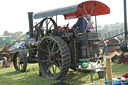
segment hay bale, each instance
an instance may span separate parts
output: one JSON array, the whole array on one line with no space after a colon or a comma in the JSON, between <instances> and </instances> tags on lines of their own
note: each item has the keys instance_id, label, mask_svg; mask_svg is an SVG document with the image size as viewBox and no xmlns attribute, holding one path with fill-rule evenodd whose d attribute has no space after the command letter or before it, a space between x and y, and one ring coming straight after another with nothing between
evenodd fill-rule
<instances>
[{"instance_id":1,"label":"hay bale","mask_svg":"<svg viewBox=\"0 0 128 85\"><path fill-rule=\"evenodd\" d=\"M13 67L13 62L12 61L8 61L7 64L8 66Z\"/></svg>"},{"instance_id":2,"label":"hay bale","mask_svg":"<svg viewBox=\"0 0 128 85\"><path fill-rule=\"evenodd\" d=\"M114 51L110 56L112 57L116 55L120 55L122 54L116 51Z\"/></svg>"}]
</instances>

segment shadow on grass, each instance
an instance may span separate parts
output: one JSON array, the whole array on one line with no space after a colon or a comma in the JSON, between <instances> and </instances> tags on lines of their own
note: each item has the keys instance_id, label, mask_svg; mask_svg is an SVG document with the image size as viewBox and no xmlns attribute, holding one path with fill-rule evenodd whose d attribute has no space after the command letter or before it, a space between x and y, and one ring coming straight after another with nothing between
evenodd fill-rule
<instances>
[{"instance_id":1,"label":"shadow on grass","mask_svg":"<svg viewBox=\"0 0 128 85\"><path fill-rule=\"evenodd\" d=\"M0 76L7 75L9 76L16 75L23 73L30 72L30 69L26 70L26 72L19 72L15 70L16 71L11 71L1 74L0 75ZM1 69L8 70L8 68L7 68L3 68Z\"/></svg>"},{"instance_id":2,"label":"shadow on grass","mask_svg":"<svg viewBox=\"0 0 128 85\"><path fill-rule=\"evenodd\" d=\"M77 71L69 70L69 71L66 77L66 81L69 82L70 82L70 84L78 85L78 82L79 84L80 85L82 85L92 83L91 78L91 74L88 70L88 72L84 71L78 73L79 75L78 76L78 80L77 77ZM93 82L104 82L105 80L105 78L99 78L99 77L97 72L93 72ZM78 81L79 79L79 82Z\"/></svg>"},{"instance_id":3,"label":"shadow on grass","mask_svg":"<svg viewBox=\"0 0 128 85\"><path fill-rule=\"evenodd\" d=\"M2 68L2 70L0 70L0 72L3 72L1 73L0 74L0 81L1 85L50 85L54 83L59 82L59 80L51 80L44 77L39 77L38 72L39 74L39 69L37 65L31 65L27 68L26 72L23 73L17 72L13 69L9 67L10 68ZM75 85L77 85L78 81L77 80L77 72L72 70L73 69L70 69L67 74L65 80L65 82ZM90 83L92 82L90 81L91 79L90 73L83 72L79 72L79 85ZM98 79L97 75L96 74L95 72L94 75L94 81L97 81ZM5 71L5 72L2 71L6 70Z\"/></svg>"},{"instance_id":4,"label":"shadow on grass","mask_svg":"<svg viewBox=\"0 0 128 85\"><path fill-rule=\"evenodd\" d=\"M36 69L39 67L33 68L31 67L26 70L27 71L23 73L21 72L14 71L14 68L12 71L12 68L8 67L10 68L2 68L0 71L1 71L0 76L0 85L50 85L58 81L56 80L50 80L46 78L42 77L39 77L38 72L39 74L38 70L40 69Z\"/></svg>"},{"instance_id":5,"label":"shadow on grass","mask_svg":"<svg viewBox=\"0 0 128 85\"><path fill-rule=\"evenodd\" d=\"M89 78L90 77L90 72L78 72L78 77L77 77L77 71L69 70L68 74L67 73L66 80L67 82L70 82L70 84L77 85L79 83L81 85L81 84L84 84L90 81L90 80L89 80L90 78ZM79 80L78 79L79 79ZM71 82L72 81L72 82ZM78 82L79 81L79 82Z\"/></svg>"}]
</instances>

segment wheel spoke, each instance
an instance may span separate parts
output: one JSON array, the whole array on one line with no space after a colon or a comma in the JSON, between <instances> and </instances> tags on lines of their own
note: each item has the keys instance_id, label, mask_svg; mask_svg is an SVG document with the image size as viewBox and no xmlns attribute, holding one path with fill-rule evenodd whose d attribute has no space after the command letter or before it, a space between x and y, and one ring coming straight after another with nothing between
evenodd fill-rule
<instances>
[{"instance_id":1,"label":"wheel spoke","mask_svg":"<svg viewBox=\"0 0 128 85\"><path fill-rule=\"evenodd\" d=\"M16 59L17 62L19 59Z\"/></svg>"},{"instance_id":2,"label":"wheel spoke","mask_svg":"<svg viewBox=\"0 0 128 85\"><path fill-rule=\"evenodd\" d=\"M51 29L53 25L54 24L52 24L49 29L51 30Z\"/></svg>"},{"instance_id":3,"label":"wheel spoke","mask_svg":"<svg viewBox=\"0 0 128 85\"><path fill-rule=\"evenodd\" d=\"M45 54L46 58L47 57L50 56Z\"/></svg>"},{"instance_id":4,"label":"wheel spoke","mask_svg":"<svg viewBox=\"0 0 128 85\"><path fill-rule=\"evenodd\" d=\"M47 34L49 34L48 29L48 18L46 21L46 30Z\"/></svg>"},{"instance_id":5,"label":"wheel spoke","mask_svg":"<svg viewBox=\"0 0 128 85\"><path fill-rule=\"evenodd\" d=\"M52 53L54 49L56 43L54 41L52 48Z\"/></svg>"},{"instance_id":6,"label":"wheel spoke","mask_svg":"<svg viewBox=\"0 0 128 85\"><path fill-rule=\"evenodd\" d=\"M22 64L20 64L20 68L22 71Z\"/></svg>"},{"instance_id":7,"label":"wheel spoke","mask_svg":"<svg viewBox=\"0 0 128 85\"><path fill-rule=\"evenodd\" d=\"M55 75L55 72L53 64L52 65L53 74Z\"/></svg>"},{"instance_id":8,"label":"wheel spoke","mask_svg":"<svg viewBox=\"0 0 128 85\"><path fill-rule=\"evenodd\" d=\"M48 60L42 60L42 63L50 61Z\"/></svg>"},{"instance_id":9,"label":"wheel spoke","mask_svg":"<svg viewBox=\"0 0 128 85\"><path fill-rule=\"evenodd\" d=\"M52 63L49 68L48 66L48 68L47 72L50 71L50 70L52 66Z\"/></svg>"},{"instance_id":10,"label":"wheel spoke","mask_svg":"<svg viewBox=\"0 0 128 85\"><path fill-rule=\"evenodd\" d=\"M18 67L20 64L17 64Z\"/></svg>"},{"instance_id":11,"label":"wheel spoke","mask_svg":"<svg viewBox=\"0 0 128 85\"><path fill-rule=\"evenodd\" d=\"M50 19L48 23L49 25L50 21Z\"/></svg>"},{"instance_id":12,"label":"wheel spoke","mask_svg":"<svg viewBox=\"0 0 128 85\"><path fill-rule=\"evenodd\" d=\"M47 48L50 55L50 49L48 45L47 44Z\"/></svg>"},{"instance_id":13,"label":"wheel spoke","mask_svg":"<svg viewBox=\"0 0 128 85\"><path fill-rule=\"evenodd\" d=\"M46 20L46 27L48 30L48 20Z\"/></svg>"},{"instance_id":14,"label":"wheel spoke","mask_svg":"<svg viewBox=\"0 0 128 85\"><path fill-rule=\"evenodd\" d=\"M49 54L50 52L50 46L48 41L46 41L47 43L47 47Z\"/></svg>"},{"instance_id":15,"label":"wheel spoke","mask_svg":"<svg viewBox=\"0 0 128 85\"><path fill-rule=\"evenodd\" d=\"M56 54L61 50L59 49L55 52L54 53Z\"/></svg>"},{"instance_id":16,"label":"wheel spoke","mask_svg":"<svg viewBox=\"0 0 128 85\"><path fill-rule=\"evenodd\" d=\"M58 61L58 68L61 69L60 67L61 65L60 61Z\"/></svg>"},{"instance_id":17,"label":"wheel spoke","mask_svg":"<svg viewBox=\"0 0 128 85\"><path fill-rule=\"evenodd\" d=\"M21 64L22 69L23 68L23 64Z\"/></svg>"},{"instance_id":18,"label":"wheel spoke","mask_svg":"<svg viewBox=\"0 0 128 85\"><path fill-rule=\"evenodd\" d=\"M48 54L48 52L46 50L42 49L42 51Z\"/></svg>"},{"instance_id":19,"label":"wheel spoke","mask_svg":"<svg viewBox=\"0 0 128 85\"><path fill-rule=\"evenodd\" d=\"M61 58L56 58L56 60L61 61L62 61Z\"/></svg>"},{"instance_id":20,"label":"wheel spoke","mask_svg":"<svg viewBox=\"0 0 128 85\"><path fill-rule=\"evenodd\" d=\"M21 62L22 59L23 61L23 56L21 55L19 57Z\"/></svg>"},{"instance_id":21,"label":"wheel spoke","mask_svg":"<svg viewBox=\"0 0 128 85\"><path fill-rule=\"evenodd\" d=\"M56 72L57 66L55 65L54 75L56 75Z\"/></svg>"},{"instance_id":22,"label":"wheel spoke","mask_svg":"<svg viewBox=\"0 0 128 85\"><path fill-rule=\"evenodd\" d=\"M20 70L20 65L21 64L17 65L19 70Z\"/></svg>"},{"instance_id":23,"label":"wheel spoke","mask_svg":"<svg viewBox=\"0 0 128 85\"><path fill-rule=\"evenodd\" d=\"M21 59L21 54L19 54L19 58Z\"/></svg>"},{"instance_id":24,"label":"wheel spoke","mask_svg":"<svg viewBox=\"0 0 128 85\"><path fill-rule=\"evenodd\" d=\"M60 70L59 64L58 66L57 62L55 62L56 68L57 70L57 66Z\"/></svg>"},{"instance_id":25,"label":"wheel spoke","mask_svg":"<svg viewBox=\"0 0 128 85\"><path fill-rule=\"evenodd\" d=\"M61 56L60 52L58 56Z\"/></svg>"}]
</instances>

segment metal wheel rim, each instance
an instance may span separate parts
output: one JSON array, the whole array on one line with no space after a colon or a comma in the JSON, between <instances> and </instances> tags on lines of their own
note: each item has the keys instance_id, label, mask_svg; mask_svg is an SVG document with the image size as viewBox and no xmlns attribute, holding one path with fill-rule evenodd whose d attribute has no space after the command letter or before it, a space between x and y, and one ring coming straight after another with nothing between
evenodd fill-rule
<instances>
[{"instance_id":1,"label":"metal wheel rim","mask_svg":"<svg viewBox=\"0 0 128 85\"><path fill-rule=\"evenodd\" d=\"M38 63L39 61L39 66L43 75L48 78L53 79L57 79L61 77L63 72L64 72L64 77L66 72L67 74L68 68L69 70L70 60L70 53L68 53L67 57L68 56L66 59L68 59L67 63L68 62L66 67L65 72L63 71L65 67L63 64L64 64L63 56L62 51L60 48L60 46L56 40L56 39L49 37L45 37L47 38L43 39L40 45L39 52ZM69 48L68 51L69 52Z\"/></svg>"},{"instance_id":2,"label":"metal wheel rim","mask_svg":"<svg viewBox=\"0 0 128 85\"><path fill-rule=\"evenodd\" d=\"M42 28L45 28L46 29L46 33L45 36L53 35L57 35L58 33L57 32L58 28L57 30L57 25L55 21L51 18L44 18L40 23L40 27L43 32ZM54 30L51 30L52 29Z\"/></svg>"},{"instance_id":3,"label":"metal wheel rim","mask_svg":"<svg viewBox=\"0 0 128 85\"><path fill-rule=\"evenodd\" d=\"M15 71L24 72L26 71L27 64L27 60L25 54L21 52L16 52L13 59L14 68L17 70Z\"/></svg>"}]
</instances>

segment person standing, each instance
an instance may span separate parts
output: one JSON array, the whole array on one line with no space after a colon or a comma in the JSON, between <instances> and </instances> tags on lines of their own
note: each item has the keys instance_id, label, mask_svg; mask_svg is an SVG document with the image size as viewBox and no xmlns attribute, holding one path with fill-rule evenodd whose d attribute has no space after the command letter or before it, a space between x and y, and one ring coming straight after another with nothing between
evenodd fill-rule
<instances>
[{"instance_id":1,"label":"person standing","mask_svg":"<svg viewBox=\"0 0 128 85\"><path fill-rule=\"evenodd\" d=\"M101 39L102 44L103 48L103 51L102 55L104 55L105 51L107 56L108 55L107 48L107 44L105 40L103 39Z\"/></svg>"},{"instance_id":2,"label":"person standing","mask_svg":"<svg viewBox=\"0 0 128 85\"><path fill-rule=\"evenodd\" d=\"M9 67L7 64L7 56L8 52L6 52L8 45L8 43L5 43L7 44L3 47L2 51L4 52L0 53L0 60L3 60L3 67Z\"/></svg>"}]
</instances>

